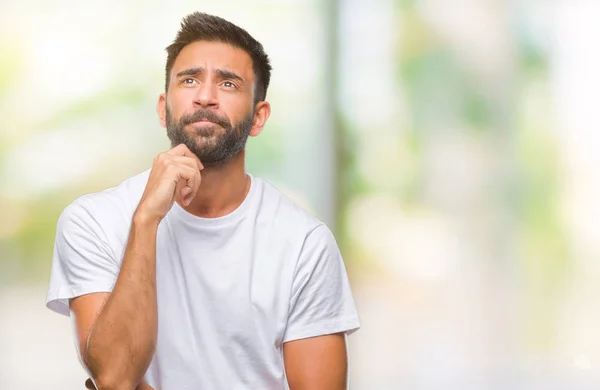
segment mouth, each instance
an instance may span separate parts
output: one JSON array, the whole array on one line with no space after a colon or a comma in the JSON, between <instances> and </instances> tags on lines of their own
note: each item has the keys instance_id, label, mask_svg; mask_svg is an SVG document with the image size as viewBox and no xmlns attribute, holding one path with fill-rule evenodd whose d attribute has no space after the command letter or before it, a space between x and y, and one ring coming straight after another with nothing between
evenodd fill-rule
<instances>
[{"instance_id":1,"label":"mouth","mask_svg":"<svg viewBox=\"0 0 600 390\"><path fill-rule=\"evenodd\" d=\"M214 122L210 121L207 119L201 119L201 120L193 122L195 124L205 125L210 124L215 124Z\"/></svg>"}]
</instances>

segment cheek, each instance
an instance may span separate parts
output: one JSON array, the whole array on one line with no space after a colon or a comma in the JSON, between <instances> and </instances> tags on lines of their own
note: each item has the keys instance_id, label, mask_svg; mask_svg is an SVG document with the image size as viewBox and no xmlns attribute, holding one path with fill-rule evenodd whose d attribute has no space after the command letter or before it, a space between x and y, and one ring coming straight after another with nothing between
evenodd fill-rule
<instances>
[{"instance_id":1,"label":"cheek","mask_svg":"<svg viewBox=\"0 0 600 390\"><path fill-rule=\"evenodd\" d=\"M252 100L246 97L242 98L238 96L224 96L220 101L221 109L226 113L232 124L238 123L241 121L246 119L248 115L252 112L253 108L253 104Z\"/></svg>"},{"instance_id":2,"label":"cheek","mask_svg":"<svg viewBox=\"0 0 600 390\"><path fill-rule=\"evenodd\" d=\"M168 105L170 113L172 118L179 118L187 111L191 111L193 108L193 104L185 98L184 94L177 94L176 96L172 96L168 101Z\"/></svg>"}]
</instances>

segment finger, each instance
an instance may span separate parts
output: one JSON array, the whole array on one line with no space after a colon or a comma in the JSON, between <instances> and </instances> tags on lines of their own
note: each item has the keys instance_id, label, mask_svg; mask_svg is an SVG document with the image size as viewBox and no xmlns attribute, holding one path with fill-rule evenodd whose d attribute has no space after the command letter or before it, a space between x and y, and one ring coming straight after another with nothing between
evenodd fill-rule
<instances>
[{"instance_id":1,"label":"finger","mask_svg":"<svg viewBox=\"0 0 600 390\"><path fill-rule=\"evenodd\" d=\"M166 166L170 165L174 163L179 164L186 165L198 170L202 170L204 168L202 164L199 159L195 156L192 157L188 156L169 154L169 152L165 152L158 154L154 161L154 165L157 166L161 165Z\"/></svg>"},{"instance_id":2,"label":"finger","mask_svg":"<svg viewBox=\"0 0 600 390\"><path fill-rule=\"evenodd\" d=\"M200 174L198 170L188 166L181 166L180 179L185 180L186 189L188 187L193 190L197 188L199 184Z\"/></svg>"},{"instance_id":3,"label":"finger","mask_svg":"<svg viewBox=\"0 0 600 390\"><path fill-rule=\"evenodd\" d=\"M201 176L198 170L194 170L195 177L193 181L188 180L185 187L181 190L181 197L182 201L186 206L190 204L192 199L194 199L200 185L201 180Z\"/></svg>"},{"instance_id":4,"label":"finger","mask_svg":"<svg viewBox=\"0 0 600 390\"><path fill-rule=\"evenodd\" d=\"M179 144L167 152L166 153L173 156L183 156L196 160L199 165L200 165L199 169L203 169L203 166L201 162L197 156L189 150L189 148L184 144Z\"/></svg>"},{"instance_id":5,"label":"finger","mask_svg":"<svg viewBox=\"0 0 600 390\"><path fill-rule=\"evenodd\" d=\"M199 159L185 156L169 156L169 157L171 161L179 164L186 165L194 169L198 170L202 170L204 168L203 167Z\"/></svg>"},{"instance_id":6,"label":"finger","mask_svg":"<svg viewBox=\"0 0 600 390\"><path fill-rule=\"evenodd\" d=\"M185 186L181 191L181 195L183 199L187 198L185 197L192 193L193 189L189 187Z\"/></svg>"},{"instance_id":7,"label":"finger","mask_svg":"<svg viewBox=\"0 0 600 390\"><path fill-rule=\"evenodd\" d=\"M177 145L165 153L175 156L189 156L193 155L193 154L186 145L182 143Z\"/></svg>"},{"instance_id":8,"label":"finger","mask_svg":"<svg viewBox=\"0 0 600 390\"><path fill-rule=\"evenodd\" d=\"M193 197L191 195L193 191L191 188L186 186L181 191L181 195L182 203L186 206L190 204Z\"/></svg>"},{"instance_id":9,"label":"finger","mask_svg":"<svg viewBox=\"0 0 600 390\"><path fill-rule=\"evenodd\" d=\"M169 180L173 180L176 184L175 191L175 195L181 197L181 201L186 205L188 205L190 200L194 197L200 182L201 178L199 170L186 165L177 164L173 164L168 167L168 174ZM189 188L190 195L186 196L182 192L184 188Z\"/></svg>"}]
</instances>

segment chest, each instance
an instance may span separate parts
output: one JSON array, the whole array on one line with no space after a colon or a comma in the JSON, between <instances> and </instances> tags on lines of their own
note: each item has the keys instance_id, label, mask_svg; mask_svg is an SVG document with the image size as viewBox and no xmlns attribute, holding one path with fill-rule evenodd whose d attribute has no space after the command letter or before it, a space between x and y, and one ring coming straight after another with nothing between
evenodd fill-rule
<instances>
[{"instance_id":1,"label":"chest","mask_svg":"<svg viewBox=\"0 0 600 390\"><path fill-rule=\"evenodd\" d=\"M259 229L242 224L218 229L188 229L172 224L164 224L157 235L157 294L159 314L159 341L164 340L170 343L180 342L189 345L197 342L202 345L213 344L215 348L231 348L236 342L243 348L253 349L268 348L279 345L284 333L289 309L289 301L295 266L296 245L293 241L265 227Z\"/></svg>"}]
</instances>

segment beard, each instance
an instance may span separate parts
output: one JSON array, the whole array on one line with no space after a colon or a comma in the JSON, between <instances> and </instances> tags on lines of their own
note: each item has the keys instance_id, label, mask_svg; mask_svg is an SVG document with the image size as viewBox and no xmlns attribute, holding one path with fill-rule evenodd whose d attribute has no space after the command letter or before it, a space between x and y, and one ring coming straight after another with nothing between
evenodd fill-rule
<instances>
[{"instance_id":1,"label":"beard","mask_svg":"<svg viewBox=\"0 0 600 390\"><path fill-rule=\"evenodd\" d=\"M167 134L173 147L179 144L185 144L188 149L197 156L205 167L220 167L241 153L244 149L252 126L254 114L253 110L239 123L232 125L228 118L217 115L212 110L201 108L192 114L182 116L177 122L172 116L167 105L166 110L166 120ZM201 120L207 120L213 123L207 126L194 125L186 132L185 126ZM223 128L223 133L217 134L219 126Z\"/></svg>"}]
</instances>

